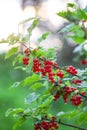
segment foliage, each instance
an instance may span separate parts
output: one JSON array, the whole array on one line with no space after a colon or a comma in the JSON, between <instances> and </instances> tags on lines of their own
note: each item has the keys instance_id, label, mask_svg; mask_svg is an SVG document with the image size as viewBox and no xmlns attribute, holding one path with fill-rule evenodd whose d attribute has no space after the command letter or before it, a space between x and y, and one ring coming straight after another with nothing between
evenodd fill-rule
<instances>
[{"instance_id":1,"label":"foliage","mask_svg":"<svg viewBox=\"0 0 87 130\"><path fill-rule=\"evenodd\" d=\"M75 48L74 53L78 54L77 55L77 57L73 60L81 60L81 63L85 65L87 65L87 42L86 38L87 40L87 7L86 7L83 9L82 9L77 5L70 3L68 3L67 6L67 11L62 11L57 13L57 15L61 16L63 18L67 19L69 22L69 24L62 29L59 33L62 33L60 32L65 33L65 32L67 33L67 37L72 39L77 45Z\"/></svg>"},{"instance_id":2,"label":"foliage","mask_svg":"<svg viewBox=\"0 0 87 130\"><path fill-rule=\"evenodd\" d=\"M39 23L39 19L37 18L33 18L24 21L20 24L23 24L23 22L27 22L32 20L32 24L28 27L27 31L27 35L23 36L22 34L18 35L16 44L15 41L16 40L12 40L14 35L9 35L10 42L9 42L8 38L5 40L11 44L11 40L12 41L12 45L14 44L16 45L18 41L21 45L22 49L20 49L20 46L16 47L14 47L6 53L6 58L8 58L13 55L16 57L13 60L13 65L16 65L17 61L19 65L16 69L21 69L26 72L27 76L21 81L17 81L11 86L12 88L17 87L29 87L29 93L25 98L25 103L27 106L27 108L11 108L6 112L6 116L13 115L14 118L18 119L18 122L14 125L13 129L15 130L18 126L22 125L27 119L33 119L34 127L35 130L56 130L60 129L62 125L83 130L87 130L86 128L82 128L81 126L86 124L87 120L86 116L87 112L86 107L87 109L87 103L86 98L87 100L87 93L86 95L87 89L87 69L82 70L78 69L71 65L69 66L60 67L56 60L56 52L55 48L46 50L41 47L38 43L38 47L33 49L31 46L31 44L30 40L33 30L37 27ZM70 21L70 25L66 27L61 31L64 32L71 32L71 35L69 35L75 42L80 44L81 50L82 48L83 42L86 40L85 35L84 26L77 24L79 21L83 23L84 22L82 21L87 19L86 14L87 16L85 9L81 9L76 6L70 3L66 6L73 9L73 11L67 10L69 11L63 12L59 12L58 15L69 20ZM70 104L74 107L72 111L65 112L63 111L55 113L55 115L51 112L52 108L52 103L56 104L61 98L63 104ZM39 43L46 39L50 32L46 32L37 40ZM77 125L73 125L69 123L72 119L75 119ZM76 53L79 49L78 48L74 50ZM69 121L68 123L62 121L66 121L66 119Z\"/></svg>"}]
</instances>

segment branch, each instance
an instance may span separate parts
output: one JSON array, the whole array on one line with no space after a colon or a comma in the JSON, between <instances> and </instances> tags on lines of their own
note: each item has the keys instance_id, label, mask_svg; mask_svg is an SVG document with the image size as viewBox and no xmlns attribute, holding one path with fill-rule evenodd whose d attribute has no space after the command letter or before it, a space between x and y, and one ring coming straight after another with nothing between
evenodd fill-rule
<instances>
[{"instance_id":1,"label":"branch","mask_svg":"<svg viewBox=\"0 0 87 130\"><path fill-rule=\"evenodd\" d=\"M87 129L79 127L80 126L76 126L74 125L61 122L61 121L60 119L58 123L65 126L76 128L80 130L87 130Z\"/></svg>"}]
</instances>

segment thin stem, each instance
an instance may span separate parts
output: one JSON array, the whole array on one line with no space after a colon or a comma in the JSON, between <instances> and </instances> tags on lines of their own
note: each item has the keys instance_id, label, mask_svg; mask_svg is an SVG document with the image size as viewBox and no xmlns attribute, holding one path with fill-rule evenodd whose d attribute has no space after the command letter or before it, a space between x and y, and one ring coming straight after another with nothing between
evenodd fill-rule
<instances>
[{"instance_id":1,"label":"thin stem","mask_svg":"<svg viewBox=\"0 0 87 130\"><path fill-rule=\"evenodd\" d=\"M74 126L76 125L69 124L62 122L61 123L60 119L58 123L65 126L76 128L80 130L87 130L87 129L79 127L80 126Z\"/></svg>"}]
</instances>

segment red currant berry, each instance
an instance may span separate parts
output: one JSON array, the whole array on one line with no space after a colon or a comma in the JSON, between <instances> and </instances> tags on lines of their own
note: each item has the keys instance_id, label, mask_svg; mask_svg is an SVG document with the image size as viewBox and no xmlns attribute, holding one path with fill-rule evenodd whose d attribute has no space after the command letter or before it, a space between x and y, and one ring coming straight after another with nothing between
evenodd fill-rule
<instances>
[{"instance_id":1,"label":"red currant berry","mask_svg":"<svg viewBox=\"0 0 87 130\"><path fill-rule=\"evenodd\" d=\"M86 65L87 64L87 60L85 59L83 59L80 61L82 65Z\"/></svg>"},{"instance_id":2,"label":"red currant berry","mask_svg":"<svg viewBox=\"0 0 87 130\"><path fill-rule=\"evenodd\" d=\"M23 59L23 63L24 65L28 65L29 63L29 58L28 57L24 57Z\"/></svg>"},{"instance_id":3,"label":"red currant berry","mask_svg":"<svg viewBox=\"0 0 87 130\"><path fill-rule=\"evenodd\" d=\"M57 76L60 76L58 77L63 78L64 77L64 73L62 71L58 71Z\"/></svg>"},{"instance_id":4,"label":"red currant berry","mask_svg":"<svg viewBox=\"0 0 87 130\"><path fill-rule=\"evenodd\" d=\"M30 50L28 48L24 50L24 54L27 56L31 55L30 54Z\"/></svg>"},{"instance_id":5,"label":"red currant berry","mask_svg":"<svg viewBox=\"0 0 87 130\"><path fill-rule=\"evenodd\" d=\"M82 103L82 99L80 95L76 95L76 96L71 97L70 101L71 101L73 105L78 106Z\"/></svg>"},{"instance_id":6,"label":"red currant berry","mask_svg":"<svg viewBox=\"0 0 87 130\"><path fill-rule=\"evenodd\" d=\"M68 66L68 68L66 70L67 72L73 75L76 75L77 73L77 72L76 68L72 66Z\"/></svg>"}]
</instances>

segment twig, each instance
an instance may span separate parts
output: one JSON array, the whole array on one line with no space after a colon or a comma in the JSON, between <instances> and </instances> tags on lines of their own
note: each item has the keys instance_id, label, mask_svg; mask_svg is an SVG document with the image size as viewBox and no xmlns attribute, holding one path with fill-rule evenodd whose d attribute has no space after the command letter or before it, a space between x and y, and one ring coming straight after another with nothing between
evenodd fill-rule
<instances>
[{"instance_id":1,"label":"twig","mask_svg":"<svg viewBox=\"0 0 87 130\"><path fill-rule=\"evenodd\" d=\"M61 123L60 119L58 123L62 125L64 125L70 127L76 128L80 130L87 130L87 129L79 127L80 126L74 126L76 125L69 124L62 122Z\"/></svg>"}]
</instances>

